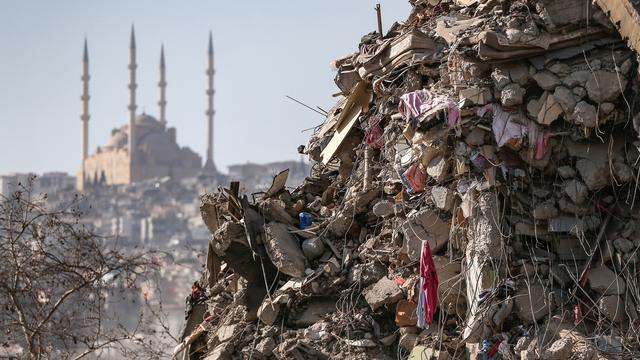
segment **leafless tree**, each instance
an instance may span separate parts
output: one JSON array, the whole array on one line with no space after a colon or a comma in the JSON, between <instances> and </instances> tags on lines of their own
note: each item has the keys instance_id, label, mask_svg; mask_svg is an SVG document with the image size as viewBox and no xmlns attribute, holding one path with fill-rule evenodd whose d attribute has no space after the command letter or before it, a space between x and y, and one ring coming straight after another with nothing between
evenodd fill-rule
<instances>
[{"instance_id":1,"label":"leafless tree","mask_svg":"<svg viewBox=\"0 0 640 360\"><path fill-rule=\"evenodd\" d=\"M70 203L52 210L46 206L46 196L37 196L31 193L32 178L28 184L19 184L13 194L0 197L0 322L0 346L22 347L23 351L19 357L38 359L47 358L76 359L108 354L109 358L117 357L136 358L160 358L163 350L157 329L164 330L167 326L153 327L151 317L157 314L158 304L154 307L146 298L146 289L153 288L157 259L150 253L126 253L108 246L109 242L95 235L90 227L82 222L82 199L77 197ZM108 310L110 305L122 303L123 298L137 305L133 315L117 317L117 306Z\"/></svg>"}]
</instances>

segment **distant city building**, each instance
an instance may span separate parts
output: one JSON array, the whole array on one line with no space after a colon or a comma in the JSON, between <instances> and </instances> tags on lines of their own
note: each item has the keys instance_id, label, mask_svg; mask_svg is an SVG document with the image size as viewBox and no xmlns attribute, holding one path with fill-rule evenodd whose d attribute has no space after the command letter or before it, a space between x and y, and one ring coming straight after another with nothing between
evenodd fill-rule
<instances>
[{"instance_id":1,"label":"distant city building","mask_svg":"<svg viewBox=\"0 0 640 360\"><path fill-rule=\"evenodd\" d=\"M0 176L0 194L6 197L18 189L20 183L24 185L27 184L29 178L33 174L12 174Z\"/></svg>"},{"instance_id":2,"label":"distant city building","mask_svg":"<svg viewBox=\"0 0 640 360\"><path fill-rule=\"evenodd\" d=\"M111 138L106 145L98 147L95 153L89 154L88 148L89 138L89 58L86 38L84 45L82 82L83 86L82 103L82 157L81 168L76 181L77 189L81 191L93 186L104 185L125 185L149 179L164 177L179 178L192 177L200 173L216 178L217 171L213 161L213 119L215 112L213 108L213 97L215 92L213 86L214 66L212 37L210 33L209 39L206 94L208 107L206 111L207 127L207 157L203 169L201 157L187 147L180 147L176 141L176 128L167 126L166 113L166 67L163 46L161 50L159 71L160 75L159 87L160 88L159 119L145 113L138 116L136 98L136 73L137 67L135 34L132 27L129 52L129 123L111 131Z\"/></svg>"},{"instance_id":3,"label":"distant city building","mask_svg":"<svg viewBox=\"0 0 640 360\"><path fill-rule=\"evenodd\" d=\"M60 172L50 172L37 176L32 173L19 173L7 175L0 175L0 194L6 197L20 188L20 186L27 186L30 179L34 179L31 189L33 194L47 194L51 195L74 188L75 178L66 173Z\"/></svg>"}]
</instances>

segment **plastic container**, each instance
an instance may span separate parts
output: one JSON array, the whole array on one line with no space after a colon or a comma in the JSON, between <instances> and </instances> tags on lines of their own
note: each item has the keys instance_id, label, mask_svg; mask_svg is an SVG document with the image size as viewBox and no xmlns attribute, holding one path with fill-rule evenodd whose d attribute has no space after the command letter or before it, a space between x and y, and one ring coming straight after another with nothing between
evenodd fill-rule
<instances>
[{"instance_id":1,"label":"plastic container","mask_svg":"<svg viewBox=\"0 0 640 360\"><path fill-rule=\"evenodd\" d=\"M305 229L311 226L313 221L312 215L310 213L306 212L301 212L299 215L299 228L301 229Z\"/></svg>"}]
</instances>

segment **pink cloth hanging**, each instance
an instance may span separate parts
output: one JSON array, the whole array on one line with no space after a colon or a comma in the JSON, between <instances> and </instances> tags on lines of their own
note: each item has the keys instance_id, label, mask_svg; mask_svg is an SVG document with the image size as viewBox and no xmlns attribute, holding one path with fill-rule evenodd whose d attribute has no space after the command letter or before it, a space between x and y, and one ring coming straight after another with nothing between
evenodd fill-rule
<instances>
[{"instance_id":1,"label":"pink cloth hanging","mask_svg":"<svg viewBox=\"0 0 640 360\"><path fill-rule=\"evenodd\" d=\"M420 266L420 276L423 281L422 291L424 292L425 306L424 305L425 310L424 314L426 323L430 325L433 321L433 317L438 306L438 287L439 283L435 263L434 263L428 241L423 241Z\"/></svg>"}]
</instances>

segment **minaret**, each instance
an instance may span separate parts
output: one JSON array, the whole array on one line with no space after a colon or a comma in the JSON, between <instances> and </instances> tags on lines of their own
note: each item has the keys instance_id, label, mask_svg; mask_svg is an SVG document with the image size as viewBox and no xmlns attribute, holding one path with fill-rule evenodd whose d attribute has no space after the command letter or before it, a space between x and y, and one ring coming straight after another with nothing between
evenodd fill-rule
<instances>
[{"instance_id":1,"label":"minaret","mask_svg":"<svg viewBox=\"0 0 640 360\"><path fill-rule=\"evenodd\" d=\"M89 91L89 82L90 78L89 71L89 59L88 52L87 39L85 36L84 43L82 73L81 82L82 80L82 94L81 98L82 104L82 113L81 117L82 125L82 159L80 179L77 182L79 190L83 190L86 180L85 165L85 161L88 157L88 146L89 128L88 130L90 116L89 113L89 102L90 98Z\"/></svg>"},{"instance_id":2,"label":"minaret","mask_svg":"<svg viewBox=\"0 0 640 360\"><path fill-rule=\"evenodd\" d=\"M208 48L208 66L206 71L207 79L207 88L206 92L207 98L207 109L206 113L207 123L207 127L206 131L207 137L206 161L204 166L205 170L215 171L215 166L213 160L213 121L215 112L214 109L213 102L215 90L214 89L214 76L215 72L214 67L214 59L212 35L210 30Z\"/></svg>"},{"instance_id":3,"label":"minaret","mask_svg":"<svg viewBox=\"0 0 640 360\"><path fill-rule=\"evenodd\" d=\"M167 84L166 79L166 72L164 52L164 47L163 44L161 47L160 64L159 68L160 72L160 80L158 84L160 91L160 100L158 101L159 109L159 119L162 124L166 126L167 121L166 120L166 103L167 105L166 96L166 88Z\"/></svg>"},{"instance_id":4,"label":"minaret","mask_svg":"<svg viewBox=\"0 0 640 360\"><path fill-rule=\"evenodd\" d=\"M129 175L130 173L129 183L134 182L134 173L136 154L136 143L135 122L137 105L136 104L136 90L137 86L136 79L136 71L137 67L136 60L136 55L135 32L132 24L131 32L129 54L129 85L128 85L130 96L128 109L130 114L129 125L128 147L130 163L129 166Z\"/></svg>"}]
</instances>

